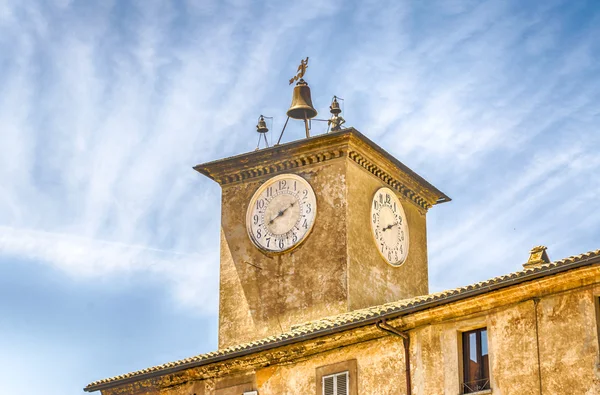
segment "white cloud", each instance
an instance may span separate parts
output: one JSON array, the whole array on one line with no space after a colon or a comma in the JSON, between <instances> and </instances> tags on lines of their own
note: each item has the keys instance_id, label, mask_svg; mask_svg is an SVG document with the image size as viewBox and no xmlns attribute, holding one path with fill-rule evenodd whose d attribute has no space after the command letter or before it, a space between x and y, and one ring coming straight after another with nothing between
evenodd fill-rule
<instances>
[{"instance_id":1,"label":"white cloud","mask_svg":"<svg viewBox=\"0 0 600 395\"><path fill-rule=\"evenodd\" d=\"M254 127L258 114L274 116L272 132L277 139L292 94L287 82L302 57L311 57L307 77L320 118L325 118L331 95L343 96L344 119L455 199L450 203L432 208L427 216L431 291L451 288L519 269L532 245L547 244L552 259L597 248L600 231L600 162L599 155L600 50L598 17L572 2L441 1L435 2L365 1L354 4L341 1L193 1L36 1L0 0L0 257L4 263L13 260L33 271L43 264L69 276L77 285L100 282L108 287L128 284L162 286L169 300L152 314L182 309L174 326L186 328L214 319L218 294L220 197L218 185L191 170L195 164L253 150L256 143ZM148 335L129 314L130 323L115 314L105 321L119 329L106 334L103 325L78 333L90 347L62 343L61 366L77 366L82 371L55 383L49 392L79 391L82 375L119 374L108 350L102 358L87 337L118 345L120 365L136 369L148 366L126 337L112 339L113 334ZM58 342L34 333L5 353L10 367L7 385L18 389L23 364L13 364L14 355L31 355L30 345L41 362L57 360L54 350L29 344L29 337L45 345ZM185 353L191 343L205 350L209 341L192 333L177 352ZM161 326L152 335L164 351L174 345ZM302 125L289 123L284 142L303 137ZM155 358L176 359L187 355L160 353ZM59 320L60 333L74 331ZM82 307L95 320L95 309Z\"/></svg>"},{"instance_id":2,"label":"white cloud","mask_svg":"<svg viewBox=\"0 0 600 395\"><path fill-rule=\"evenodd\" d=\"M301 57L311 57L307 78L313 90L313 99L320 112L334 93L344 97L345 119L447 192L456 201L432 210L433 224L429 240L434 286L455 286L461 279L441 283L439 274L459 263L478 280L501 271L505 259L519 261L534 239L549 240L562 251L589 246L575 236L599 230L599 219L583 210L596 202L592 191L573 193L569 188L598 185L598 165L591 148L597 139L599 84L589 76L597 69L596 27L590 27L575 44L567 41L563 25L550 4L534 12L525 8L516 13L507 2L440 2L441 6L366 2L358 9L344 8L344 2L248 3L188 2L179 9L171 2L142 1L124 6L122 2L78 3L63 1L56 3L2 3L0 13L0 62L0 181L4 189L0 197L0 252L41 261L80 279L137 273L165 276L175 301L202 312L208 300L216 299L216 290L196 285L218 273L218 186L191 171L193 164L251 150L255 146L254 123L258 114L275 115L274 132L282 125L290 96L286 82ZM536 208L550 207L577 232L564 237L559 228L543 228L551 219ZM475 245L485 246L489 258L482 261ZM283 140L299 137L292 124Z\"/></svg>"},{"instance_id":3,"label":"white cloud","mask_svg":"<svg viewBox=\"0 0 600 395\"><path fill-rule=\"evenodd\" d=\"M223 23L207 16L186 26L177 26L186 10L175 10L169 2L141 2L135 5L136 17L120 28L110 18L119 18L120 4L114 3L85 11L87 19L81 21L66 2L55 8L47 4L16 5L3 14L23 13L32 17L17 35L10 24L5 29L19 40L5 44L12 59L1 98L0 122L2 126L1 181L7 188L0 211L0 250L6 257L15 256L46 263L77 278L146 274L164 277L176 303L203 313L212 313L217 295L214 285L218 269L218 186L191 170L194 164L250 148L254 142L251 125L239 132L240 124L256 116L247 104L250 97L259 106L266 92L264 88L276 50L289 30L335 8L330 5L296 9L294 22L283 26L276 22L289 11L273 6L271 29L254 31L247 37L239 30L253 23L246 18L251 5L241 2L232 8L220 7ZM195 8L189 10L205 14L208 10Z\"/></svg>"},{"instance_id":4,"label":"white cloud","mask_svg":"<svg viewBox=\"0 0 600 395\"><path fill-rule=\"evenodd\" d=\"M151 277L159 278L172 290L171 294L177 304L186 306L201 314L215 314L212 300L217 292L215 277L218 266L213 263L218 260L218 250L209 247L205 253L179 253L174 251L108 241L72 235L18 228L0 227L0 250L7 256L14 256L36 262L45 262L53 266L58 270L67 274L75 280L86 280L102 278L109 279L113 276L125 277L134 277L137 273L142 272Z\"/></svg>"}]
</instances>

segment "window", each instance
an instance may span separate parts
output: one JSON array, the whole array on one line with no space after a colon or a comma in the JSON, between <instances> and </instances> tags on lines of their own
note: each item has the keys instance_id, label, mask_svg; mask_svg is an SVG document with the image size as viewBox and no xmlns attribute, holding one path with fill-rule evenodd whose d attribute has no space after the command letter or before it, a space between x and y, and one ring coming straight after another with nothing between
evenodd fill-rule
<instances>
[{"instance_id":1,"label":"window","mask_svg":"<svg viewBox=\"0 0 600 395\"><path fill-rule=\"evenodd\" d=\"M316 395L358 395L358 385L357 374L358 372L356 359L352 359L316 368Z\"/></svg>"},{"instance_id":2,"label":"window","mask_svg":"<svg viewBox=\"0 0 600 395\"><path fill-rule=\"evenodd\" d=\"M488 389L490 389L489 363L488 352L487 329L485 328L475 330L462 333L463 359L463 393L466 394Z\"/></svg>"},{"instance_id":3,"label":"window","mask_svg":"<svg viewBox=\"0 0 600 395\"><path fill-rule=\"evenodd\" d=\"M325 376L321 379L323 380L323 395L349 395L348 390L348 371L340 373Z\"/></svg>"}]
</instances>

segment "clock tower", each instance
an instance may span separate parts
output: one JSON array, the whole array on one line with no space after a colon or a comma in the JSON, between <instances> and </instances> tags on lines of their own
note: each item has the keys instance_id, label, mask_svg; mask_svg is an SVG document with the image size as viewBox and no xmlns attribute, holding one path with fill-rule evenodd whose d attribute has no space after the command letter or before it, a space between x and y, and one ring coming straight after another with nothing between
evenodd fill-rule
<instances>
[{"instance_id":1,"label":"clock tower","mask_svg":"<svg viewBox=\"0 0 600 395\"><path fill-rule=\"evenodd\" d=\"M353 128L349 128L196 166L197 171L219 183L222 188L219 323L219 347L223 348L287 331L294 325L346 312L428 293L426 213L433 205L451 200L447 196Z\"/></svg>"}]
</instances>

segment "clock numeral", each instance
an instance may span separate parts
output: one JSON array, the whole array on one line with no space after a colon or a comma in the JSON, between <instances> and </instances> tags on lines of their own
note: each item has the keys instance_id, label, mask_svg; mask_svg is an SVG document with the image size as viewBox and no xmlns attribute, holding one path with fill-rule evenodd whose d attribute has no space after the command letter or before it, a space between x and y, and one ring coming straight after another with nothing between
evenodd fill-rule
<instances>
[{"instance_id":1,"label":"clock numeral","mask_svg":"<svg viewBox=\"0 0 600 395\"><path fill-rule=\"evenodd\" d=\"M303 190L303 199L306 199L308 195L308 190L304 189L306 190Z\"/></svg>"},{"instance_id":2,"label":"clock numeral","mask_svg":"<svg viewBox=\"0 0 600 395\"><path fill-rule=\"evenodd\" d=\"M392 255L391 251L388 251L388 260L392 261L390 260L392 260Z\"/></svg>"},{"instance_id":3,"label":"clock numeral","mask_svg":"<svg viewBox=\"0 0 600 395\"><path fill-rule=\"evenodd\" d=\"M385 201L386 205L387 204L391 203L391 196L388 194L386 194Z\"/></svg>"},{"instance_id":4,"label":"clock numeral","mask_svg":"<svg viewBox=\"0 0 600 395\"><path fill-rule=\"evenodd\" d=\"M265 239L267 243L267 248L269 248L271 239L270 237L266 237Z\"/></svg>"},{"instance_id":5,"label":"clock numeral","mask_svg":"<svg viewBox=\"0 0 600 395\"><path fill-rule=\"evenodd\" d=\"M393 205L393 210L394 212L397 211L396 202L394 202Z\"/></svg>"},{"instance_id":6,"label":"clock numeral","mask_svg":"<svg viewBox=\"0 0 600 395\"><path fill-rule=\"evenodd\" d=\"M266 197L272 197L273 195L273 187L271 186L266 189Z\"/></svg>"},{"instance_id":7,"label":"clock numeral","mask_svg":"<svg viewBox=\"0 0 600 395\"><path fill-rule=\"evenodd\" d=\"M305 228L303 229L308 229L308 224L307 219L304 219L303 225L301 225Z\"/></svg>"},{"instance_id":8,"label":"clock numeral","mask_svg":"<svg viewBox=\"0 0 600 395\"><path fill-rule=\"evenodd\" d=\"M254 224L255 225L257 225L259 220L259 218L258 214L255 214L253 218Z\"/></svg>"},{"instance_id":9,"label":"clock numeral","mask_svg":"<svg viewBox=\"0 0 600 395\"><path fill-rule=\"evenodd\" d=\"M376 214L373 214L372 218L373 220L374 225L376 222Z\"/></svg>"},{"instance_id":10,"label":"clock numeral","mask_svg":"<svg viewBox=\"0 0 600 395\"><path fill-rule=\"evenodd\" d=\"M284 242L283 238L280 238L278 244L280 249L283 249L284 247Z\"/></svg>"},{"instance_id":11,"label":"clock numeral","mask_svg":"<svg viewBox=\"0 0 600 395\"><path fill-rule=\"evenodd\" d=\"M298 240L298 238L296 234L292 234L292 243L296 243Z\"/></svg>"},{"instance_id":12,"label":"clock numeral","mask_svg":"<svg viewBox=\"0 0 600 395\"><path fill-rule=\"evenodd\" d=\"M279 183L279 190L283 190L286 186L286 180L280 180Z\"/></svg>"},{"instance_id":13,"label":"clock numeral","mask_svg":"<svg viewBox=\"0 0 600 395\"><path fill-rule=\"evenodd\" d=\"M260 239L262 237L262 233L260 228L256 230L257 239Z\"/></svg>"},{"instance_id":14,"label":"clock numeral","mask_svg":"<svg viewBox=\"0 0 600 395\"><path fill-rule=\"evenodd\" d=\"M259 199L257 202L257 209L260 210L264 208L265 204L265 203L264 199Z\"/></svg>"},{"instance_id":15,"label":"clock numeral","mask_svg":"<svg viewBox=\"0 0 600 395\"><path fill-rule=\"evenodd\" d=\"M378 194L379 202L381 204L383 204L383 196L380 192L379 196Z\"/></svg>"},{"instance_id":16,"label":"clock numeral","mask_svg":"<svg viewBox=\"0 0 600 395\"><path fill-rule=\"evenodd\" d=\"M294 181L294 191L298 190L297 189L297 181Z\"/></svg>"},{"instance_id":17,"label":"clock numeral","mask_svg":"<svg viewBox=\"0 0 600 395\"><path fill-rule=\"evenodd\" d=\"M378 210L378 203L375 199L373 202L374 206L374 209L377 210Z\"/></svg>"},{"instance_id":18,"label":"clock numeral","mask_svg":"<svg viewBox=\"0 0 600 395\"><path fill-rule=\"evenodd\" d=\"M312 210L311 205L309 202L306 206L307 208L306 214L309 214Z\"/></svg>"}]
</instances>

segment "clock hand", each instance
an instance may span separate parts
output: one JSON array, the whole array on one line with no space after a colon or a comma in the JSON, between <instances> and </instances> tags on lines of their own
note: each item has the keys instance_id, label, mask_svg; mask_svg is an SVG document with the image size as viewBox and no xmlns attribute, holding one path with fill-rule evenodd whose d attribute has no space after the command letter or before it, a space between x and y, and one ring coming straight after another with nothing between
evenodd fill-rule
<instances>
[{"instance_id":1,"label":"clock hand","mask_svg":"<svg viewBox=\"0 0 600 395\"><path fill-rule=\"evenodd\" d=\"M385 232L385 231L390 229L395 226L399 224L398 223L394 223L394 224L389 225L383 228L382 231Z\"/></svg>"},{"instance_id":2,"label":"clock hand","mask_svg":"<svg viewBox=\"0 0 600 395\"><path fill-rule=\"evenodd\" d=\"M293 201L290 205L283 210L281 211L281 215L282 215L290 208L294 206L294 202Z\"/></svg>"},{"instance_id":3,"label":"clock hand","mask_svg":"<svg viewBox=\"0 0 600 395\"><path fill-rule=\"evenodd\" d=\"M272 224L276 218L283 216L284 213L290 208L294 206L294 205L293 201L289 206L284 209L279 211L278 214L269 221L269 224Z\"/></svg>"}]
</instances>

